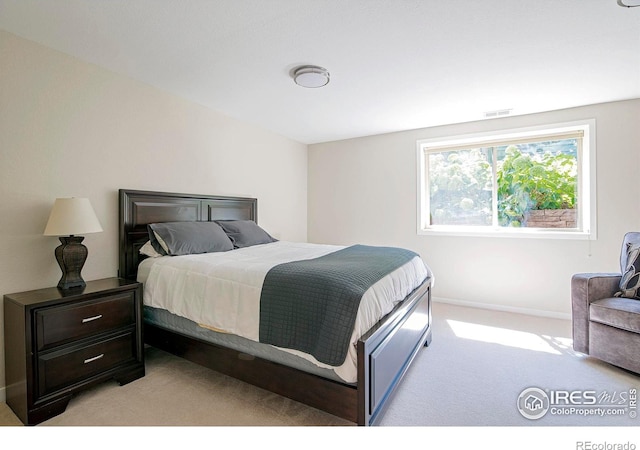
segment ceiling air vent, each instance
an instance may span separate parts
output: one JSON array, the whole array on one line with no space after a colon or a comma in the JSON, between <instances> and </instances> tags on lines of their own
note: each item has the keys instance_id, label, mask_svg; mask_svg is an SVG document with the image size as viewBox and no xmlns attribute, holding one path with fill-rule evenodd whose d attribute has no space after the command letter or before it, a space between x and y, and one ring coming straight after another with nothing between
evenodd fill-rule
<instances>
[{"instance_id":1,"label":"ceiling air vent","mask_svg":"<svg viewBox=\"0 0 640 450\"><path fill-rule=\"evenodd\" d=\"M499 110L484 112L484 117L487 118L494 118L508 116L512 113L512 109L501 109L503 110Z\"/></svg>"}]
</instances>

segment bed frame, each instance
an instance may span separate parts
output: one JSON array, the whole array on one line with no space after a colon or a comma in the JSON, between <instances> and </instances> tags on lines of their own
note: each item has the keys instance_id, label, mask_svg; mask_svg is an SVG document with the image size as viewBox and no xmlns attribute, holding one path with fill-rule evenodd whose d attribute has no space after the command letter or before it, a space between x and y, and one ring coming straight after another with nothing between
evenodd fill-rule
<instances>
[{"instance_id":1,"label":"bed frame","mask_svg":"<svg viewBox=\"0 0 640 450\"><path fill-rule=\"evenodd\" d=\"M431 342L431 280L428 279L393 310L368 331L357 343L358 373L357 383L351 384L337 382L227 348L196 339L149 324L144 325L144 339L147 344L238 379L330 413L360 425L375 425L381 417L395 389L399 384L419 350ZM141 256L138 251L148 239L147 224L174 221L205 221L239 219L257 220L257 198L210 196L120 189L119 194L120 230L119 277L135 280Z\"/></svg>"}]
</instances>

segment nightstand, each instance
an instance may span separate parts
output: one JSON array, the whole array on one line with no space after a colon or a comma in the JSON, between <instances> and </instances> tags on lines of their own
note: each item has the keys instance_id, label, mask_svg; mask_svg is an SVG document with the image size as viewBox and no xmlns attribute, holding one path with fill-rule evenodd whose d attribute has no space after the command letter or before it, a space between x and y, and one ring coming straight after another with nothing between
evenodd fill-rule
<instances>
[{"instance_id":1,"label":"nightstand","mask_svg":"<svg viewBox=\"0 0 640 450\"><path fill-rule=\"evenodd\" d=\"M4 295L4 331L6 386L6 402L24 424L34 425L64 412L73 394L81 390L112 378L122 385L144 376L144 351L142 335L142 283L118 278L110 278L87 282L84 288L61 290L55 287Z\"/></svg>"}]
</instances>

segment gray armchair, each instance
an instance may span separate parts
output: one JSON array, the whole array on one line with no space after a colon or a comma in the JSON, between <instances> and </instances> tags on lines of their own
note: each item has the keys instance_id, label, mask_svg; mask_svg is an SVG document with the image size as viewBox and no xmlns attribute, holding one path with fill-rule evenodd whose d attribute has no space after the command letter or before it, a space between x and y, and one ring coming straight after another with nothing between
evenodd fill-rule
<instances>
[{"instance_id":1,"label":"gray armchair","mask_svg":"<svg viewBox=\"0 0 640 450\"><path fill-rule=\"evenodd\" d=\"M621 273L580 273L573 276L571 282L573 339L573 349L635 373L640 373L640 300L615 295L621 290L620 283L624 276L623 284L630 281L634 272L640 272L640 259L635 253L629 257L628 249L635 244L640 244L640 231L625 234L620 257ZM634 288L639 277L635 277L626 287ZM629 295L633 289L629 289L625 295ZM640 286L636 290L640 294Z\"/></svg>"}]
</instances>

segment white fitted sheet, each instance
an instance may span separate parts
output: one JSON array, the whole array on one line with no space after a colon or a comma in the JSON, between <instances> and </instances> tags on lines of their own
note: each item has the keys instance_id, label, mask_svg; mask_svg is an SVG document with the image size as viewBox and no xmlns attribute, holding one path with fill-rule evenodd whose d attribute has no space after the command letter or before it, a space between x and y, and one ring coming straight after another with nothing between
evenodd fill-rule
<instances>
[{"instance_id":1,"label":"white fitted sheet","mask_svg":"<svg viewBox=\"0 0 640 450\"><path fill-rule=\"evenodd\" d=\"M160 308L209 328L226 333L231 333L255 341L259 341L260 296L263 282L268 271L277 264L319 257L345 247L339 246L279 241L226 252L144 259L138 270L138 280L144 283L144 303L155 308ZM346 359L341 366L329 366L319 362L311 355L292 349L281 349L302 357L320 367L332 369L344 381L351 383L357 381L357 358L355 344L360 337L427 278L432 274L421 258L416 257L379 281L366 291L360 304Z\"/></svg>"}]
</instances>

